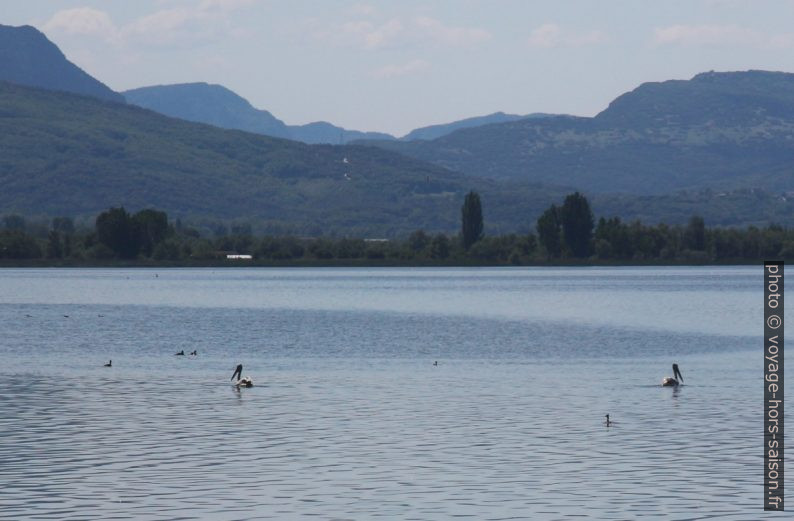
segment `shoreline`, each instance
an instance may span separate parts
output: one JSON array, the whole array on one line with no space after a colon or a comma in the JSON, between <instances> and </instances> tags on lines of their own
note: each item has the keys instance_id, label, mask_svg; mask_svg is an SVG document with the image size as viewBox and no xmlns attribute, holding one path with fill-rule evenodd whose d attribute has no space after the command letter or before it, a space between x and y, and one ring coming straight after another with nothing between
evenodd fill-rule
<instances>
[{"instance_id":1,"label":"shoreline","mask_svg":"<svg viewBox=\"0 0 794 521\"><path fill-rule=\"evenodd\" d=\"M644 261L615 261L571 260L524 263L496 262L479 261L474 259L463 262L459 260L449 261L429 260L417 262L407 262L400 260L347 259L332 261L322 259L285 262L265 260L197 260L192 262L139 260L127 261L118 260L108 261L91 260L51 262L45 259L20 260L2 259L0 263L0 269L11 268L434 268L511 267L624 267L723 266L741 266L762 265L762 260L733 259L722 261L693 262L692 260L675 260L661 261L657 259Z\"/></svg>"}]
</instances>

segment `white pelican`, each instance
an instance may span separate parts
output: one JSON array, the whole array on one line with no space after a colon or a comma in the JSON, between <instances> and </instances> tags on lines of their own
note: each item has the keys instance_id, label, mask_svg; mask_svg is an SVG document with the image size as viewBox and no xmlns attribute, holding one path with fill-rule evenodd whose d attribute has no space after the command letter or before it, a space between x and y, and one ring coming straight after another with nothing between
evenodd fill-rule
<instances>
[{"instance_id":1,"label":"white pelican","mask_svg":"<svg viewBox=\"0 0 794 521\"><path fill-rule=\"evenodd\" d=\"M683 377L681 374L677 364L674 363L672 366L673 372L673 377L664 377L662 381L662 386L677 386L684 381Z\"/></svg>"},{"instance_id":2,"label":"white pelican","mask_svg":"<svg viewBox=\"0 0 794 521\"><path fill-rule=\"evenodd\" d=\"M242 372L243 366L242 364L238 364L231 378L232 381L238 376L238 379L235 385L239 388L240 387L245 387L249 388L253 386L253 383L251 378L247 376L242 378Z\"/></svg>"}]
</instances>

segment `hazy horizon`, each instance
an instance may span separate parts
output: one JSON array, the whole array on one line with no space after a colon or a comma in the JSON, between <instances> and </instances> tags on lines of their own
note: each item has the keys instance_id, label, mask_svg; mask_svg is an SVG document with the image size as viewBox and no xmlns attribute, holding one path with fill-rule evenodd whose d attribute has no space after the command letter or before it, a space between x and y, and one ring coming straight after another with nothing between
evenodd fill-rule
<instances>
[{"instance_id":1,"label":"hazy horizon","mask_svg":"<svg viewBox=\"0 0 794 521\"><path fill-rule=\"evenodd\" d=\"M794 71L794 33L786 25L794 13L794 2L783 0L748 3L726 0L677 1L660 4L617 1L528 2L505 0L497 4L475 0L372 2L344 1L275 3L252 0L143 0L133 3L120 0L35 0L6 6L0 24L32 25L43 31L73 62L117 91L152 85L197 82L221 84L247 99L256 108L267 110L290 125L325 120L349 129L387 132L400 137L415 128L501 111L516 114L539 112L592 116L606 108L612 99L644 82L690 78L700 72L756 69Z\"/></svg>"}]
</instances>

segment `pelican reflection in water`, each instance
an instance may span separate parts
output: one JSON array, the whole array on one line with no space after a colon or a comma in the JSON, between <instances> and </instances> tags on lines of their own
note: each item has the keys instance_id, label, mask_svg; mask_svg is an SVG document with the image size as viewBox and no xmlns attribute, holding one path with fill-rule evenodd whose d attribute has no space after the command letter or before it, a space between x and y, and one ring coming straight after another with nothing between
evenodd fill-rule
<instances>
[{"instance_id":1,"label":"pelican reflection in water","mask_svg":"<svg viewBox=\"0 0 794 521\"><path fill-rule=\"evenodd\" d=\"M233 381L237 376L238 380L235 384L238 388L241 387L245 387L249 388L253 386L253 383L251 378L247 376L242 377L243 364L238 364L231 378Z\"/></svg>"},{"instance_id":2,"label":"pelican reflection in water","mask_svg":"<svg viewBox=\"0 0 794 521\"><path fill-rule=\"evenodd\" d=\"M672 366L673 372L673 377L664 377L662 381L662 386L670 386L675 387L684 381L683 377L679 369L678 365L674 363Z\"/></svg>"}]
</instances>

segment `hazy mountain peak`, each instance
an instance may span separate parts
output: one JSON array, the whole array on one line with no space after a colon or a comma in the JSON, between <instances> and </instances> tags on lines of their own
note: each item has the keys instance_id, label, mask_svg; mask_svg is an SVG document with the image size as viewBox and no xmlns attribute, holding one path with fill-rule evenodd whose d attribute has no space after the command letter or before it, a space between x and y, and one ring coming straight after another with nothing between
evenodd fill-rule
<instances>
[{"instance_id":1,"label":"hazy mountain peak","mask_svg":"<svg viewBox=\"0 0 794 521\"><path fill-rule=\"evenodd\" d=\"M645 83L618 97L602 112L593 118L555 117L522 120L459 130L436 140L373 144L465 173L500 178L526 179L534 182L564 184L591 192L665 193L672 190L709 188L723 190L760 188L785 192L794 190L792 167L794 157L794 74L762 71L710 72L696 75L693 79Z\"/></svg>"},{"instance_id":2,"label":"hazy mountain peak","mask_svg":"<svg viewBox=\"0 0 794 521\"><path fill-rule=\"evenodd\" d=\"M24 85L85 95L123 103L124 98L85 72L67 59L57 46L42 33L35 28L27 25L19 27L0 25L0 80Z\"/></svg>"},{"instance_id":3,"label":"hazy mountain peak","mask_svg":"<svg viewBox=\"0 0 794 521\"><path fill-rule=\"evenodd\" d=\"M127 98L138 98L147 99L160 97L161 98L172 98L175 94L183 97L196 97L200 96L203 100L207 100L219 103L238 105L247 108L253 108L248 101L229 89L219 84L212 84L205 82L188 82L184 83L165 85L159 85L132 89L124 92L123 95ZM192 102L195 100L188 100Z\"/></svg>"},{"instance_id":4,"label":"hazy mountain peak","mask_svg":"<svg viewBox=\"0 0 794 521\"><path fill-rule=\"evenodd\" d=\"M794 74L788 73L750 70L752 71L718 72L711 71L698 74L689 80L671 80L660 82L647 82L613 100L606 109L596 116L597 121L646 126L650 125L707 123L727 125L732 124L740 119L744 121L759 120L771 115L780 116L794 115Z\"/></svg>"},{"instance_id":5,"label":"hazy mountain peak","mask_svg":"<svg viewBox=\"0 0 794 521\"><path fill-rule=\"evenodd\" d=\"M400 139L404 141L421 140L433 140L460 129L480 126L488 124L501 123L513 121L528 117L539 116L536 114L525 116L505 113L500 111L487 115L468 118L448 123L432 125L415 129Z\"/></svg>"},{"instance_id":6,"label":"hazy mountain peak","mask_svg":"<svg viewBox=\"0 0 794 521\"><path fill-rule=\"evenodd\" d=\"M150 86L130 90L123 92L128 102L172 117L209 124L224 128L243 130L273 137L287 138L311 144L327 143L334 144L346 143L356 139L395 139L388 134L359 132L345 129L324 121L315 122L304 125L287 125L266 110L256 109L244 98L224 86L200 82L179 84Z\"/></svg>"},{"instance_id":7,"label":"hazy mountain peak","mask_svg":"<svg viewBox=\"0 0 794 521\"><path fill-rule=\"evenodd\" d=\"M256 109L245 99L222 85L195 82L189 83L151 86L128 90L123 93L128 102L169 116L191 121L209 124L223 128L243 130L275 137L290 138L289 131L286 125L267 111Z\"/></svg>"},{"instance_id":8,"label":"hazy mountain peak","mask_svg":"<svg viewBox=\"0 0 794 521\"><path fill-rule=\"evenodd\" d=\"M350 130L326 121L316 121L301 125L287 125L267 111L255 108L245 99L222 85L217 85L198 82L144 87L123 92L128 102L172 117L215 125L224 128L244 130L275 137L287 138L311 144L343 144L355 141L376 140L395 141L395 137L387 133ZM401 139L407 141L418 139L429 140L446 135L456 130L490 124L514 121L526 118L537 118L553 116L549 114L537 113L526 115L517 115L498 112L492 114L416 129Z\"/></svg>"}]
</instances>

